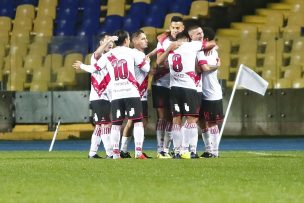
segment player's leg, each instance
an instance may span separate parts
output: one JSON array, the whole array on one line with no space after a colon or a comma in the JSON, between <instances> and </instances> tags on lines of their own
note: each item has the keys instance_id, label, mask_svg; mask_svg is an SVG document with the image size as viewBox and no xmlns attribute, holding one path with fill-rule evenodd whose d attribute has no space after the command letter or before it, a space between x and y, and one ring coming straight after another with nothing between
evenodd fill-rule
<instances>
[{"instance_id":1,"label":"player's leg","mask_svg":"<svg viewBox=\"0 0 304 203\"><path fill-rule=\"evenodd\" d=\"M142 105L140 99L141 98L127 98L126 100L125 98L126 107L126 111L128 119L132 120L134 124L133 132L135 147L135 158L140 159L146 159L142 152L143 148L144 136L144 128L142 120L143 118L142 109Z\"/></svg>"},{"instance_id":2,"label":"player's leg","mask_svg":"<svg viewBox=\"0 0 304 203\"><path fill-rule=\"evenodd\" d=\"M111 141L111 145L113 149L113 159L117 159L121 158L120 155L119 145L120 141L121 128L123 121L125 117L125 107L123 99L117 99L119 100L114 100L111 102L111 106L112 120L111 135L110 139Z\"/></svg>"},{"instance_id":3,"label":"player's leg","mask_svg":"<svg viewBox=\"0 0 304 203\"><path fill-rule=\"evenodd\" d=\"M101 136L100 136L101 134L100 125L95 125L95 127L91 137L91 142L88 158L103 158L101 157L97 154L97 153L101 140Z\"/></svg>"},{"instance_id":4,"label":"player's leg","mask_svg":"<svg viewBox=\"0 0 304 203\"><path fill-rule=\"evenodd\" d=\"M131 156L129 152L128 151L128 145L131 139L132 132L133 128L133 121L129 119L128 120L123 130L123 134L121 138L121 142L120 153L121 158L131 158Z\"/></svg>"}]
</instances>

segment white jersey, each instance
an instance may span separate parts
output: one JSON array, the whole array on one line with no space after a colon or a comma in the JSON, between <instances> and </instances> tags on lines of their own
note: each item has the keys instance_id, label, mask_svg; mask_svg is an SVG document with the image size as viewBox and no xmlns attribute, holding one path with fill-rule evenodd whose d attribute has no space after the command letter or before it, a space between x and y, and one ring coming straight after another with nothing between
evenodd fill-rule
<instances>
[{"instance_id":1,"label":"white jersey","mask_svg":"<svg viewBox=\"0 0 304 203\"><path fill-rule=\"evenodd\" d=\"M132 49L127 47L119 46L112 49L107 53L102 56L100 60L98 60L97 64L101 69L106 67L109 72L110 78L111 100L115 100L119 99L128 98L140 97L139 89L139 85L135 78L135 74L134 67L136 65L144 71L147 72L150 70L150 64L145 62L145 58L144 58Z\"/></svg>"},{"instance_id":2,"label":"white jersey","mask_svg":"<svg viewBox=\"0 0 304 203\"><path fill-rule=\"evenodd\" d=\"M141 101L147 101L148 91L148 72L143 71L138 65L136 65L134 71L135 69L135 76L137 83L138 81L139 87L139 92L141 97ZM140 50L133 48L134 52L140 56L140 57L145 58L145 54L141 51L138 51Z\"/></svg>"},{"instance_id":3,"label":"white jersey","mask_svg":"<svg viewBox=\"0 0 304 203\"><path fill-rule=\"evenodd\" d=\"M108 88L108 85L110 80L110 76L106 68L101 69L101 68L97 66L97 58L95 58L95 54L92 54L91 58L91 62L90 65L86 65L82 64L80 68L87 72L91 72L91 88L89 101L99 100L110 100L110 92Z\"/></svg>"},{"instance_id":4,"label":"white jersey","mask_svg":"<svg viewBox=\"0 0 304 203\"><path fill-rule=\"evenodd\" d=\"M158 86L160 86L168 88L170 87L170 76L167 61L165 61L164 64L165 67L159 68L154 76L153 81L153 85ZM157 47L157 53L164 53L165 51L170 45L172 41L171 42L168 36L164 41L160 42L158 42Z\"/></svg>"},{"instance_id":5,"label":"white jersey","mask_svg":"<svg viewBox=\"0 0 304 203\"><path fill-rule=\"evenodd\" d=\"M222 99L222 89L217 76L218 73L217 68L216 70L205 72L202 73L202 87L203 99L208 100L218 100ZM219 57L216 48L211 49L213 50L204 53L203 51L199 52L198 56L199 64L208 64L208 66L213 67L218 66Z\"/></svg>"},{"instance_id":6,"label":"white jersey","mask_svg":"<svg viewBox=\"0 0 304 203\"><path fill-rule=\"evenodd\" d=\"M200 74L196 74L195 68L196 66L196 58L197 54L201 49L202 51L203 43L199 41L193 41L191 42L186 42L182 43L182 45L171 53L170 53L168 57L168 61L170 69L170 87L174 86L177 87L181 87L196 90L201 76Z\"/></svg>"}]
</instances>

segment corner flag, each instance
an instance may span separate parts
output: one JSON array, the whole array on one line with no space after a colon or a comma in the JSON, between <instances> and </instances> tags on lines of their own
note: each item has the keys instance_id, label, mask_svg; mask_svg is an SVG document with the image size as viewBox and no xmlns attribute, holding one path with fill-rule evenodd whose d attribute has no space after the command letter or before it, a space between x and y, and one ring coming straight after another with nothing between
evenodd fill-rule
<instances>
[{"instance_id":1,"label":"corner flag","mask_svg":"<svg viewBox=\"0 0 304 203\"><path fill-rule=\"evenodd\" d=\"M230 97L225 115L220 132L220 136L221 138L224 130L224 129L228 116L232 103L233 99L236 89L237 86L240 86L255 92L264 96L268 86L268 82L261 77L255 72L249 68L242 64L241 64L238 71L233 89Z\"/></svg>"},{"instance_id":2,"label":"corner flag","mask_svg":"<svg viewBox=\"0 0 304 203\"><path fill-rule=\"evenodd\" d=\"M268 86L268 82L261 77L255 72L249 68L242 64L241 63L239 70L239 76L237 85L245 88L255 92L264 96Z\"/></svg>"}]
</instances>

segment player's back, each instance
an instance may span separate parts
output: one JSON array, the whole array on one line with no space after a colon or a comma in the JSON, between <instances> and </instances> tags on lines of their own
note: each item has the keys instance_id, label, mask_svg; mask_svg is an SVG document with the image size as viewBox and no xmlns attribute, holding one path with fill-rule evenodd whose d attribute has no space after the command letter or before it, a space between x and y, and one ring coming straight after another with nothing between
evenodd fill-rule
<instances>
[{"instance_id":1,"label":"player's back","mask_svg":"<svg viewBox=\"0 0 304 203\"><path fill-rule=\"evenodd\" d=\"M106 55L107 61L107 68L110 74L111 78L110 86L112 95L112 100L120 99L125 98L140 97L138 90L138 84L135 78L134 66L136 58L133 50L127 47L119 46L109 51Z\"/></svg>"}]
</instances>

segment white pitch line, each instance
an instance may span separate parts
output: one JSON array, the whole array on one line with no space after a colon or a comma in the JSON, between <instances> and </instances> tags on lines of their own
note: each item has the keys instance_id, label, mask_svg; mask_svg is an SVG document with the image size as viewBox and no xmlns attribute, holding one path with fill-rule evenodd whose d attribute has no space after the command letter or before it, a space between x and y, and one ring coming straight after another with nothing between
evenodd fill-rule
<instances>
[{"instance_id":1,"label":"white pitch line","mask_svg":"<svg viewBox=\"0 0 304 203\"><path fill-rule=\"evenodd\" d=\"M292 157L299 157L297 155L291 154L283 154L285 155L281 154L274 154L270 153L258 152L250 151L246 153L253 154L263 156L277 156Z\"/></svg>"}]
</instances>

